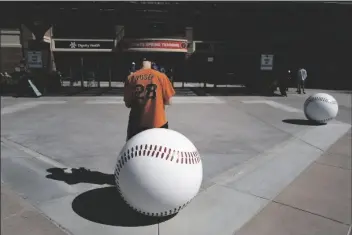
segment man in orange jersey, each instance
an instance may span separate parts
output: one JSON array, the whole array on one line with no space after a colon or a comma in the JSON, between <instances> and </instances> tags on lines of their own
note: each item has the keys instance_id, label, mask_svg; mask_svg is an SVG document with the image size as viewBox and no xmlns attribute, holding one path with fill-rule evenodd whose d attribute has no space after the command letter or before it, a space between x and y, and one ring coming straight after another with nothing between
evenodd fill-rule
<instances>
[{"instance_id":1,"label":"man in orange jersey","mask_svg":"<svg viewBox=\"0 0 352 235\"><path fill-rule=\"evenodd\" d=\"M168 122L166 116L165 105L171 105L171 97L175 95L175 92L171 83L166 75L151 68L152 63L149 59L144 59L141 69L130 75L125 83L124 92L124 100L126 107L131 109L130 112L127 133L127 141L135 135L145 130L153 128L168 128Z\"/></svg>"}]
</instances>

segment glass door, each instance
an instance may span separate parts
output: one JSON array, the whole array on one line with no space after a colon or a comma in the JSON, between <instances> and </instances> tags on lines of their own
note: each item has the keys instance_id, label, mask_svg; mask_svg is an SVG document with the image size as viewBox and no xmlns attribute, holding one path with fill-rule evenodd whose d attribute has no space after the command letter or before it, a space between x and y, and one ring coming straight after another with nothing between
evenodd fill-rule
<instances>
[{"instance_id":1,"label":"glass door","mask_svg":"<svg viewBox=\"0 0 352 235\"><path fill-rule=\"evenodd\" d=\"M111 87L111 78L112 74L111 67L112 63L111 62L111 54L105 53L93 54L81 56L81 66L82 76L84 87Z\"/></svg>"},{"instance_id":2,"label":"glass door","mask_svg":"<svg viewBox=\"0 0 352 235\"><path fill-rule=\"evenodd\" d=\"M97 87L98 85L98 80L97 76L98 70L98 61L96 57L92 55L82 55L80 59L81 63L81 77L82 75L81 83L82 87L88 88Z\"/></svg>"},{"instance_id":3,"label":"glass door","mask_svg":"<svg viewBox=\"0 0 352 235\"><path fill-rule=\"evenodd\" d=\"M81 81L81 66L80 57L75 54L62 52L58 52L54 54L54 55L56 67L56 70L60 72L62 76L63 84L63 86L80 86L79 82Z\"/></svg>"},{"instance_id":4,"label":"glass door","mask_svg":"<svg viewBox=\"0 0 352 235\"><path fill-rule=\"evenodd\" d=\"M98 85L100 87L111 87L112 84L111 79L111 74L112 76L110 69L111 71L111 54L107 54L103 53L99 55L99 59L97 61L97 77L99 82Z\"/></svg>"}]
</instances>

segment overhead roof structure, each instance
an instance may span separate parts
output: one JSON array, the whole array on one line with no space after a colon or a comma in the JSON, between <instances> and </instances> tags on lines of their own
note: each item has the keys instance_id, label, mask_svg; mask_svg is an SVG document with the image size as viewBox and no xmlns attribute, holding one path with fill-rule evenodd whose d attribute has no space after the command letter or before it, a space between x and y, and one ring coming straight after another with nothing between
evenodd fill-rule
<instances>
[{"instance_id":1,"label":"overhead roof structure","mask_svg":"<svg viewBox=\"0 0 352 235\"><path fill-rule=\"evenodd\" d=\"M206 18L218 21L234 18L251 17L262 14L274 16L283 16L288 13L293 16L298 15L306 17L313 17L320 12L326 13L339 11L347 14L352 11L352 5L343 4L340 2L329 2L329 4L318 2L265 2L261 3L255 2L191 2L163 1L159 2L155 1L130 1L124 2L120 1L112 2L96 2L2 2L0 9L2 17L12 20L22 20L33 19L54 21L59 20L61 16L72 17L79 13L83 17L95 17L102 16L107 17L112 20L123 21L137 20L142 18L156 20L177 20L193 24L201 22L202 19Z\"/></svg>"},{"instance_id":2,"label":"overhead roof structure","mask_svg":"<svg viewBox=\"0 0 352 235\"><path fill-rule=\"evenodd\" d=\"M114 24L125 25L137 22L152 22L163 23L176 22L181 25L192 26L200 30L206 31L213 30L215 35L221 33L226 37L238 37L233 33L241 31L249 35L253 29L259 34L271 31L280 32L301 30L314 36L316 31L340 31L347 34L352 20L352 5L344 4L340 2L294 2L224 2L220 1L212 2L143 1L89 2L1 2L0 15L2 24L39 24L46 25L65 22L73 22L77 21L97 24L103 22Z\"/></svg>"}]
</instances>

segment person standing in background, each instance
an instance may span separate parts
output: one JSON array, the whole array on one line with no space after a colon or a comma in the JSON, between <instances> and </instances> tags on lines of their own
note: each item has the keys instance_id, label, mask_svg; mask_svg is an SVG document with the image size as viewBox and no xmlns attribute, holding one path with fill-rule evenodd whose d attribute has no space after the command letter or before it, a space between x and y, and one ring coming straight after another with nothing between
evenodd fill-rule
<instances>
[{"instance_id":1,"label":"person standing in background","mask_svg":"<svg viewBox=\"0 0 352 235\"><path fill-rule=\"evenodd\" d=\"M136 72L136 66L135 62L132 62L132 63L129 73L130 75L135 72Z\"/></svg>"},{"instance_id":2,"label":"person standing in background","mask_svg":"<svg viewBox=\"0 0 352 235\"><path fill-rule=\"evenodd\" d=\"M282 75L280 74L278 83L280 92L282 96L283 96L287 97L287 82L288 84L287 80L288 80L284 73Z\"/></svg>"},{"instance_id":3,"label":"person standing in background","mask_svg":"<svg viewBox=\"0 0 352 235\"><path fill-rule=\"evenodd\" d=\"M288 70L287 80L287 84L286 91L288 91L290 86L291 86L292 78L291 70Z\"/></svg>"},{"instance_id":4,"label":"person standing in background","mask_svg":"<svg viewBox=\"0 0 352 235\"><path fill-rule=\"evenodd\" d=\"M160 66L160 72L166 74L166 72L164 68L165 67Z\"/></svg>"},{"instance_id":5,"label":"person standing in background","mask_svg":"<svg viewBox=\"0 0 352 235\"><path fill-rule=\"evenodd\" d=\"M307 77L307 72L304 68L300 68L298 71L297 76L297 89L298 87L297 91L300 95L301 93L302 90L303 94L305 94L305 89L304 91L305 85L305 81Z\"/></svg>"},{"instance_id":6,"label":"person standing in background","mask_svg":"<svg viewBox=\"0 0 352 235\"><path fill-rule=\"evenodd\" d=\"M159 71L159 69L158 65L154 62L153 61L151 66L152 68L153 69L157 71Z\"/></svg>"},{"instance_id":7,"label":"person standing in background","mask_svg":"<svg viewBox=\"0 0 352 235\"><path fill-rule=\"evenodd\" d=\"M172 68L170 68L167 74L168 77L172 85L174 86L174 73Z\"/></svg>"}]
</instances>

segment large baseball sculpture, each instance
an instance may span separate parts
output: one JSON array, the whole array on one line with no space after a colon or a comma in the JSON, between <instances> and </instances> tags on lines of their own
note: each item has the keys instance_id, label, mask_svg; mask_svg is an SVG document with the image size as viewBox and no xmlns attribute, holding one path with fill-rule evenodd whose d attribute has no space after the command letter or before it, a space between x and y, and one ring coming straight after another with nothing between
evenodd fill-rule
<instances>
[{"instance_id":1,"label":"large baseball sculpture","mask_svg":"<svg viewBox=\"0 0 352 235\"><path fill-rule=\"evenodd\" d=\"M308 98L307 99L304 104L304 111L305 115L309 120L314 121L318 123L326 123L333 119L337 116L338 110L338 104L334 97L328 94L324 93L318 93L313 95Z\"/></svg>"},{"instance_id":2,"label":"large baseball sculpture","mask_svg":"<svg viewBox=\"0 0 352 235\"><path fill-rule=\"evenodd\" d=\"M140 133L129 140L120 152L115 171L115 176L117 188L125 202L136 211L146 215L159 217L171 215L176 213L187 205L197 194L200 188L202 182L203 172L201 158L196 148L189 139L177 132L169 129L155 128Z\"/></svg>"}]
</instances>

